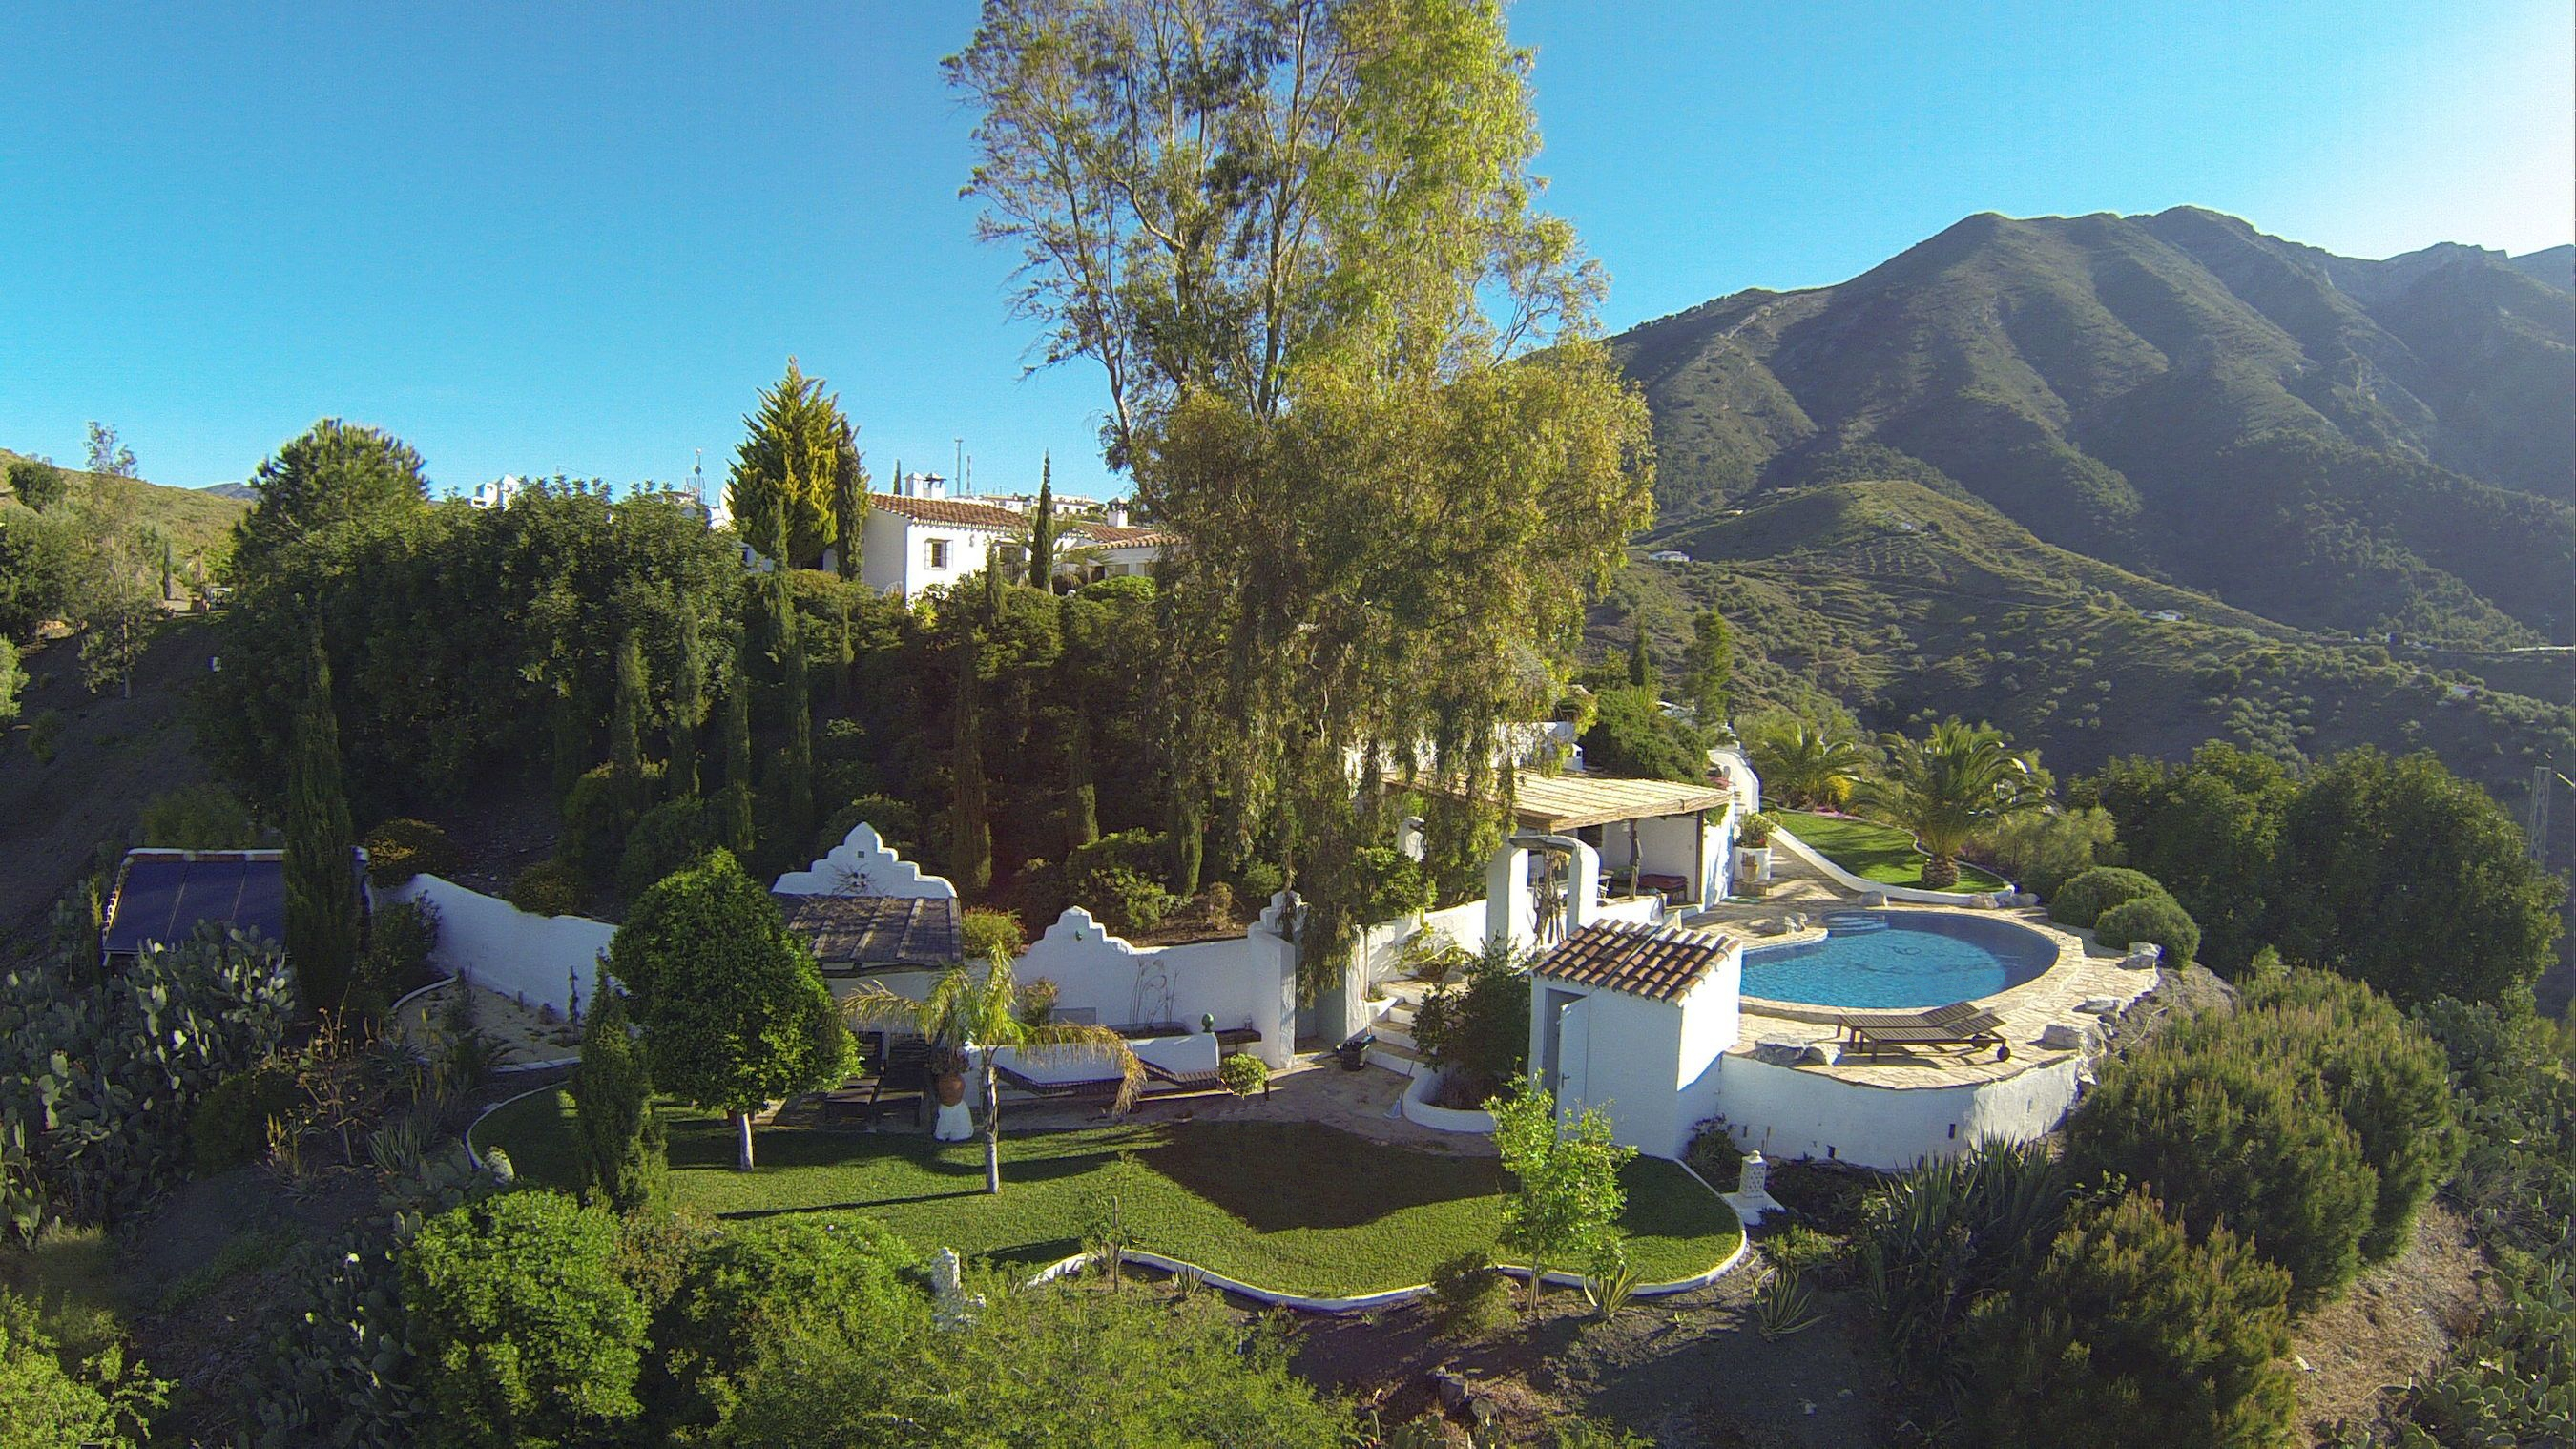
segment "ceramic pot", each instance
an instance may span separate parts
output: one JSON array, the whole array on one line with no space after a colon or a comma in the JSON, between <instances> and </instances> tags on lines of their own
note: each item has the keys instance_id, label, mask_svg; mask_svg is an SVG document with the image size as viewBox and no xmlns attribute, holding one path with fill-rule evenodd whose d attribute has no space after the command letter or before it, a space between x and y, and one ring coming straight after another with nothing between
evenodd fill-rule
<instances>
[{"instance_id":1,"label":"ceramic pot","mask_svg":"<svg viewBox=\"0 0 2576 1449\"><path fill-rule=\"evenodd\" d=\"M942 1107L953 1107L962 1103L965 1093L965 1082L962 1073L950 1071L941 1073L934 1078L933 1086L936 1100Z\"/></svg>"}]
</instances>

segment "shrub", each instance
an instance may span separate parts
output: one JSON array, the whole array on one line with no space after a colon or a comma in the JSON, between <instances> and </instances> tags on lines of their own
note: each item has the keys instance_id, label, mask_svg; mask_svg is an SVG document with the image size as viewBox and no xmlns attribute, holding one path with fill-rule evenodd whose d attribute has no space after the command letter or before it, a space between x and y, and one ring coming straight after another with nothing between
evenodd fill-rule
<instances>
[{"instance_id":1,"label":"shrub","mask_svg":"<svg viewBox=\"0 0 2576 1449\"><path fill-rule=\"evenodd\" d=\"M1353 864L1362 893L1359 918L1368 925L1412 916L1430 908L1431 887L1418 862L1392 847L1367 847L1354 852Z\"/></svg>"},{"instance_id":2,"label":"shrub","mask_svg":"<svg viewBox=\"0 0 2576 1449\"><path fill-rule=\"evenodd\" d=\"M2129 899L2102 911L2092 925L2098 941L2115 949L2139 942L2152 942L2162 948L2164 963L2177 969L2195 959L2202 933L2187 912L2172 898L2160 894Z\"/></svg>"},{"instance_id":3,"label":"shrub","mask_svg":"<svg viewBox=\"0 0 2576 1449\"><path fill-rule=\"evenodd\" d=\"M2255 978L2245 989L2243 1008L2233 1017L2208 1019L2203 1028L2255 1055L2283 1062L2312 1077L2313 1096L2352 1128L2377 1179L2371 1227L2360 1245L2364 1261L2385 1261L2403 1248L2417 1212L2461 1162L2464 1143L2453 1117L2447 1064L2442 1049L2424 1029L2401 1016L2391 1002L2368 986L2326 971L2304 969Z\"/></svg>"},{"instance_id":4,"label":"shrub","mask_svg":"<svg viewBox=\"0 0 2576 1449\"><path fill-rule=\"evenodd\" d=\"M77 1372L67 1371L58 1344L47 1330L37 1306L0 1288L0 1415L0 1444L29 1449L57 1445L97 1446L101 1449L135 1449L149 1441L149 1420L166 1402L169 1385L126 1363L121 1347L112 1346L81 1364Z\"/></svg>"},{"instance_id":5,"label":"shrub","mask_svg":"<svg viewBox=\"0 0 2576 1449\"><path fill-rule=\"evenodd\" d=\"M199 1103L188 1127L193 1169L200 1177L220 1173L255 1161L269 1145L269 1124L272 1119L292 1120L302 1100L295 1069L285 1061L273 1059L223 1078Z\"/></svg>"},{"instance_id":6,"label":"shrub","mask_svg":"<svg viewBox=\"0 0 2576 1449\"><path fill-rule=\"evenodd\" d=\"M1979 852L2022 889L2036 893L2044 899L2054 899L2069 881L2094 867L2099 854L2113 845L2117 831L2110 815L2098 806L2077 809L2017 812L1992 823L1976 842Z\"/></svg>"},{"instance_id":7,"label":"shrub","mask_svg":"<svg viewBox=\"0 0 2576 1449\"><path fill-rule=\"evenodd\" d=\"M1531 993L1530 977L1513 969L1509 943L1498 943L1473 962L1459 981L1432 987L1418 1009L1413 1034L1423 1056L1442 1075L1442 1101L1468 1106L1478 1105L1521 1074L1526 1064Z\"/></svg>"},{"instance_id":8,"label":"shrub","mask_svg":"<svg viewBox=\"0 0 2576 1449\"><path fill-rule=\"evenodd\" d=\"M511 1191L442 1214L424 1223L402 1255L402 1298L426 1372L438 1443L497 1447L533 1442L587 1442L638 1415L637 1386L645 1340L645 1314L635 1292L613 1270L618 1228L610 1214L549 1191Z\"/></svg>"},{"instance_id":9,"label":"shrub","mask_svg":"<svg viewBox=\"0 0 2576 1449\"><path fill-rule=\"evenodd\" d=\"M2373 1218L2377 1181L2354 1131L2330 1108L2303 1091L2299 1068L2230 1043L2198 1047L2187 1041L2147 1049L2112 1071L2067 1125L2067 1162L2080 1179L2108 1180L2115 1175L2153 1194L2201 1242L2222 1222L2291 1274L2293 1305L2303 1310L2340 1290L2359 1267L2359 1245Z\"/></svg>"},{"instance_id":10,"label":"shrub","mask_svg":"<svg viewBox=\"0 0 2576 1449\"><path fill-rule=\"evenodd\" d=\"M377 909L372 918L368 942L353 976L349 998L352 1007L367 1018L380 1017L399 998L435 980L429 961L438 940L439 919L435 907L424 900L391 902Z\"/></svg>"},{"instance_id":11,"label":"shrub","mask_svg":"<svg viewBox=\"0 0 2576 1449\"><path fill-rule=\"evenodd\" d=\"M47 709L34 716L30 723L27 738L30 752L40 764L50 764L55 756L61 736L66 726L66 716L58 709Z\"/></svg>"},{"instance_id":12,"label":"shrub","mask_svg":"<svg viewBox=\"0 0 2576 1449\"><path fill-rule=\"evenodd\" d=\"M864 822L873 826L883 843L902 849L919 844L921 827L918 810L906 802L880 794L861 795L830 813L817 833L814 844L817 858L843 843L854 826Z\"/></svg>"},{"instance_id":13,"label":"shrub","mask_svg":"<svg viewBox=\"0 0 2576 1449\"><path fill-rule=\"evenodd\" d=\"M1028 942L1025 933L1017 916L1006 910L978 907L965 909L960 918L960 931L964 959L971 963L989 960L996 946L1014 958L1026 951Z\"/></svg>"},{"instance_id":14,"label":"shrub","mask_svg":"<svg viewBox=\"0 0 2576 1449\"><path fill-rule=\"evenodd\" d=\"M1799 1275L1812 1281L1828 1282L1840 1275L1846 1267L1849 1244L1802 1224L1793 1224L1772 1236L1761 1244L1764 1254L1780 1271Z\"/></svg>"},{"instance_id":15,"label":"shrub","mask_svg":"<svg viewBox=\"0 0 2576 1449\"><path fill-rule=\"evenodd\" d=\"M883 1226L863 1218L826 1224L798 1216L738 1226L697 1242L679 1261L677 1280L652 1316L651 1347L640 1387L653 1442L668 1442L717 1425L726 1417L769 1325L805 1307L827 1304L833 1313L899 1323L922 1316L922 1297L902 1277L917 1255Z\"/></svg>"},{"instance_id":16,"label":"shrub","mask_svg":"<svg viewBox=\"0 0 2576 1449\"><path fill-rule=\"evenodd\" d=\"M250 848L258 843L258 831L250 811L230 790L213 783L195 783L156 796L146 804L140 816L141 845L152 847L201 850Z\"/></svg>"},{"instance_id":17,"label":"shrub","mask_svg":"<svg viewBox=\"0 0 2576 1449\"><path fill-rule=\"evenodd\" d=\"M1776 826L1776 821L1768 813L1756 812L1746 816L1739 826L1737 844L1747 848L1760 848L1768 845L1771 835Z\"/></svg>"},{"instance_id":18,"label":"shrub","mask_svg":"<svg viewBox=\"0 0 2576 1449\"><path fill-rule=\"evenodd\" d=\"M1719 1191L1733 1191L1740 1178L1744 1153L1723 1121L1713 1119L1698 1125L1686 1151L1685 1164Z\"/></svg>"},{"instance_id":19,"label":"shrub","mask_svg":"<svg viewBox=\"0 0 2576 1449\"><path fill-rule=\"evenodd\" d=\"M1151 881L1161 882L1170 865L1169 837L1161 833L1133 829L1110 834L1070 851L1064 863L1064 883L1073 904L1097 911L1094 902L1104 893L1099 878L1111 871L1122 870Z\"/></svg>"},{"instance_id":20,"label":"shrub","mask_svg":"<svg viewBox=\"0 0 2576 1449\"><path fill-rule=\"evenodd\" d=\"M1447 1338L1464 1340L1483 1337L1507 1325L1510 1317L1509 1287L1506 1278L1497 1270L1490 1249L1471 1249L1437 1263L1430 1274L1429 1313L1436 1332Z\"/></svg>"},{"instance_id":21,"label":"shrub","mask_svg":"<svg viewBox=\"0 0 2576 1449\"><path fill-rule=\"evenodd\" d=\"M2168 894L2154 878L2137 871L2116 867L2094 867L2069 878L2050 902L2051 920L2079 928L2092 928L2103 910L2130 900Z\"/></svg>"},{"instance_id":22,"label":"shrub","mask_svg":"<svg viewBox=\"0 0 2576 1449\"><path fill-rule=\"evenodd\" d=\"M1084 903L1099 914L1102 921L1111 931L1126 934L1149 932L1160 927L1176 903L1176 898L1156 880L1122 867L1095 872L1091 878L1091 897Z\"/></svg>"},{"instance_id":23,"label":"shrub","mask_svg":"<svg viewBox=\"0 0 2576 1449\"><path fill-rule=\"evenodd\" d=\"M580 776L561 804L562 825L557 857L589 887L609 885L622 862L626 836L640 814L635 802L658 793L660 766L646 763L642 785L619 778L613 766L601 765Z\"/></svg>"},{"instance_id":24,"label":"shrub","mask_svg":"<svg viewBox=\"0 0 2576 1449\"><path fill-rule=\"evenodd\" d=\"M1255 860L1246 862L1237 869L1231 882L1238 897L1253 903L1256 909L1267 909L1273 897L1285 888L1285 874L1281 867L1270 862Z\"/></svg>"},{"instance_id":25,"label":"shrub","mask_svg":"<svg viewBox=\"0 0 2576 1449\"><path fill-rule=\"evenodd\" d=\"M2072 1213L2028 1285L1976 1304L1963 1335L1964 1374L1972 1386L1961 1398L1977 1439L2013 1449L2045 1449L2064 1442L2067 1424L2084 1424L2088 1442L2115 1449L2188 1443L2220 1449L2256 1449L2284 1442L2296 1408L2295 1394L2281 1358L2288 1351L2287 1274L2260 1259L2222 1227L2197 1244L2144 1193L2132 1192L2115 1203Z\"/></svg>"},{"instance_id":26,"label":"shrub","mask_svg":"<svg viewBox=\"0 0 2576 1449\"><path fill-rule=\"evenodd\" d=\"M712 837L709 810L703 799L692 796L665 801L644 812L627 833L616 876L617 890L628 899L634 899L669 873L685 865L717 843Z\"/></svg>"},{"instance_id":27,"label":"shrub","mask_svg":"<svg viewBox=\"0 0 2576 1449\"><path fill-rule=\"evenodd\" d=\"M1655 689L1636 686L1603 688L1597 695L1597 718L1579 740L1586 768L1605 773L1690 782L1705 780L1708 772L1708 734L1663 711Z\"/></svg>"},{"instance_id":28,"label":"shrub","mask_svg":"<svg viewBox=\"0 0 2576 1449\"><path fill-rule=\"evenodd\" d=\"M1973 1303L2025 1281L2054 1232L2067 1204L2068 1180L2043 1145L1987 1141L1948 1161L1928 1163L1900 1176L1868 1203L1855 1244L1866 1288L1881 1317L1882 1333L1899 1377L1922 1388L1946 1386L1958 1334Z\"/></svg>"},{"instance_id":29,"label":"shrub","mask_svg":"<svg viewBox=\"0 0 2576 1449\"><path fill-rule=\"evenodd\" d=\"M1249 1098L1262 1092L1267 1085L1270 1074L1267 1064L1259 1058L1247 1053L1238 1052L1225 1055L1219 1064L1219 1076L1227 1090L1239 1098Z\"/></svg>"},{"instance_id":30,"label":"shrub","mask_svg":"<svg viewBox=\"0 0 2576 1449\"><path fill-rule=\"evenodd\" d=\"M371 830L362 843L368 853L370 879L378 888L400 886L421 873L450 877L456 873L461 856L442 828L418 819L398 818L384 821Z\"/></svg>"},{"instance_id":31,"label":"shrub","mask_svg":"<svg viewBox=\"0 0 2576 1449\"><path fill-rule=\"evenodd\" d=\"M511 904L525 912L550 916L576 914L580 908L583 892L578 876L558 859L535 862L521 871L511 884L508 895Z\"/></svg>"}]
</instances>

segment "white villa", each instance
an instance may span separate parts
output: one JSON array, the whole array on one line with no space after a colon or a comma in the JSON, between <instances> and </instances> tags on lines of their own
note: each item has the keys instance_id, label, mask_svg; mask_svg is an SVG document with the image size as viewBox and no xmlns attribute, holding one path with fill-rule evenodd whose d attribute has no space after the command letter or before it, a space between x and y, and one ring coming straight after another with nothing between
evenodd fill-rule
<instances>
[{"instance_id":1,"label":"white villa","mask_svg":"<svg viewBox=\"0 0 2576 1449\"><path fill-rule=\"evenodd\" d=\"M861 582L906 600L933 586L954 584L981 571L992 547L1023 548L1032 519L1029 511L990 502L948 497L945 480L936 475L912 474L896 480L896 492L872 495L862 531ZM1147 573L1175 542L1173 535L1153 528L1129 526L1126 505L1115 501L1106 508L1106 522L1059 515L1064 544L1083 553L1061 563L1057 574L1087 582L1098 578ZM827 549L822 567L835 568L837 558Z\"/></svg>"}]
</instances>

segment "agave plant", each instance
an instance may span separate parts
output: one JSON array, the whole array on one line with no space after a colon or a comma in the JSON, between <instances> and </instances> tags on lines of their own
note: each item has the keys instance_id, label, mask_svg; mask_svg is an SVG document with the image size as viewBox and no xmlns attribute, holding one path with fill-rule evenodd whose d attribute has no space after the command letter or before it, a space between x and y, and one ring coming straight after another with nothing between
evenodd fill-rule
<instances>
[{"instance_id":1,"label":"agave plant","mask_svg":"<svg viewBox=\"0 0 2576 1449\"><path fill-rule=\"evenodd\" d=\"M1862 783L1854 796L1865 812L1911 831L1930 858L1920 873L1923 886L1937 890L1956 884L1959 854L1977 830L2007 815L2038 808L2046 799L2032 752L2010 750L2000 732L1987 725L1967 725L1954 718L1935 725L1925 739L1918 741L1891 734L1883 738L1888 754L1882 778Z\"/></svg>"},{"instance_id":2,"label":"agave plant","mask_svg":"<svg viewBox=\"0 0 2576 1449\"><path fill-rule=\"evenodd\" d=\"M1767 1342L1798 1334L1819 1322L1822 1316L1815 1290L1802 1273L1786 1269L1774 1269L1765 1272L1755 1289L1754 1316L1756 1329Z\"/></svg>"},{"instance_id":3,"label":"agave plant","mask_svg":"<svg viewBox=\"0 0 2576 1449\"><path fill-rule=\"evenodd\" d=\"M1899 1178L1871 1202L1858 1242L1865 1287L1881 1319L1892 1358L1901 1377L1936 1369L1948 1363L1950 1345L1976 1299L2019 1278L2053 1238L2070 1194L2063 1173L2040 1144L2007 1144L1990 1140L1949 1161L1926 1164Z\"/></svg>"}]
</instances>

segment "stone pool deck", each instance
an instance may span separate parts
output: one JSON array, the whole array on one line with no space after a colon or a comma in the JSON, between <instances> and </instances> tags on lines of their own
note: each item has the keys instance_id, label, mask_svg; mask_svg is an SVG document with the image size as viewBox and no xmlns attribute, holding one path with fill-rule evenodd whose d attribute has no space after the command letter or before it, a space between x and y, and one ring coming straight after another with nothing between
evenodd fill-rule
<instances>
[{"instance_id":1,"label":"stone pool deck","mask_svg":"<svg viewBox=\"0 0 2576 1449\"><path fill-rule=\"evenodd\" d=\"M1999 1081L2099 1049L2104 1017L2075 1009L2086 1000L2108 1000L2115 1015L2155 988L2160 972L2124 966L2122 953L2099 947L2090 934L2050 922L2044 909L1985 910L1890 903L1888 912L1954 912L2006 919L2052 940L2059 948L2059 962L2036 979L1979 1001L2004 1019L2011 1058L1997 1062L1992 1049L1920 1048L1840 1061L1841 1035L1832 1008L1743 998L1740 1035L1730 1054L1750 1055L1763 1043L1801 1043L1822 1046L1830 1062L1801 1065L1797 1070L1855 1084L1895 1089L1944 1087ZM1824 911L1858 909L1857 898L1812 878L1786 880L1761 902L1726 903L1692 914L1682 923L1693 928L1729 930L1750 949L1823 938L1821 925L1781 934L1763 934L1753 926L1793 911L1815 918ZM2042 1048L2038 1043L2048 1027L2059 1024L2078 1027L2092 1045L2088 1048Z\"/></svg>"}]
</instances>

